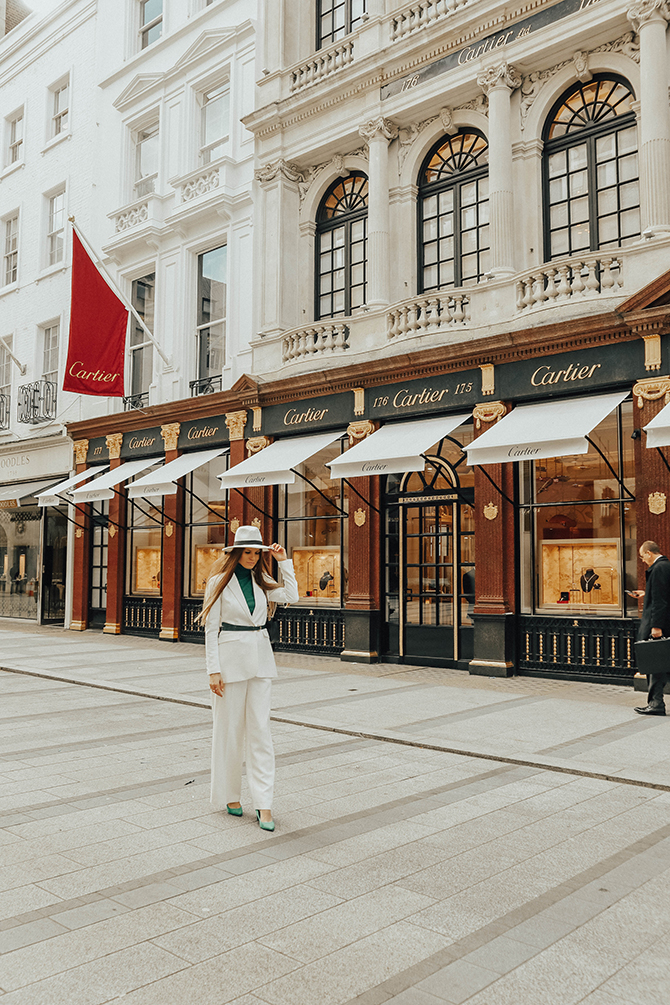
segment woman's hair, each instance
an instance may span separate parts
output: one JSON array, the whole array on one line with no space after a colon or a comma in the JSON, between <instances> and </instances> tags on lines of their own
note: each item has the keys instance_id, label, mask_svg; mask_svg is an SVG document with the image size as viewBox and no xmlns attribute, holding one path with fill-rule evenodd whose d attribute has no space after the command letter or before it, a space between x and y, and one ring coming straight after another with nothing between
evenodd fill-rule
<instances>
[{"instance_id":1,"label":"woman's hair","mask_svg":"<svg viewBox=\"0 0 670 1005\"><path fill-rule=\"evenodd\" d=\"M233 548L229 553L223 552L219 558L214 562L207 578L205 597L202 610L195 620L203 625L211 609L216 601L230 581L245 549L239 548ZM253 578L267 596L269 590L276 588L278 584L271 576L264 560L264 554L262 551L258 560L251 571ZM209 588L216 577L220 578L208 597Z\"/></svg>"}]
</instances>

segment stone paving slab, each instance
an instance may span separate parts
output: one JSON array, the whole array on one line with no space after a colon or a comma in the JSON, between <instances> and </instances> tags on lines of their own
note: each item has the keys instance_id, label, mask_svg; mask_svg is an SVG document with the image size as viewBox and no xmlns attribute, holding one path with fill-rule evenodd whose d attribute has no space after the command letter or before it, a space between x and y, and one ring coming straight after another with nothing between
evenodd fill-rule
<instances>
[{"instance_id":1,"label":"stone paving slab","mask_svg":"<svg viewBox=\"0 0 670 1005\"><path fill-rule=\"evenodd\" d=\"M665 731L670 721L637 719L632 689L562 682L488 679L429 668L344 665L332 660L282 655L274 695L277 778L274 835L258 830L244 786L242 819L211 811L207 796L211 719L200 650L187 645L11 626L0 634L2 665L30 673L0 672L0 1003L10 1005L226 1005L441 1005L668 1005L670 979L670 759Z\"/></svg>"}]
</instances>

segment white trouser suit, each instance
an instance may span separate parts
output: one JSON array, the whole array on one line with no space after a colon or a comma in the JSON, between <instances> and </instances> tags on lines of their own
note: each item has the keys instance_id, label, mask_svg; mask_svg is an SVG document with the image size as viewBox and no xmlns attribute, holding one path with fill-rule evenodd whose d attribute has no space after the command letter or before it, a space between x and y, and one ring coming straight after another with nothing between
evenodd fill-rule
<instances>
[{"instance_id":1,"label":"white trouser suit","mask_svg":"<svg viewBox=\"0 0 670 1005\"><path fill-rule=\"evenodd\" d=\"M242 764L246 758L247 779L254 809L272 809L274 781L274 755L270 729L271 679L278 674L267 631L262 628L267 619L267 597L254 580L255 610L251 613L237 578L233 576L207 615L205 626L207 674L220 673L225 686L223 697L212 694L213 729L211 781L211 802L216 809L224 809L227 804L241 801ZM279 604L292 603L299 599L292 560L279 563L284 586L269 590L269 600ZM204 603L219 581L218 576L208 583ZM240 631L220 630L221 623L240 626Z\"/></svg>"}]
</instances>

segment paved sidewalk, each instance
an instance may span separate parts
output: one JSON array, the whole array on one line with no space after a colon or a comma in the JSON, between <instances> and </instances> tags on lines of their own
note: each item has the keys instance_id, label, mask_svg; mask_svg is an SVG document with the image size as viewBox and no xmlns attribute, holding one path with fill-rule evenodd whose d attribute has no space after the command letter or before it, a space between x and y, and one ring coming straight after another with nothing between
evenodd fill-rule
<instances>
[{"instance_id":1,"label":"paved sidewalk","mask_svg":"<svg viewBox=\"0 0 670 1005\"><path fill-rule=\"evenodd\" d=\"M210 718L202 648L13 624L0 632L0 665L0 689L0 1002L4 1005L263 1005L442 1005L572 1005L666 1005L670 999L670 719L636 717L631 708L643 698L630 689L529 679L491 680L439 669L352 665L322 658L282 655L273 700L277 774L274 835L258 830L245 792L243 820L211 812L208 803Z\"/></svg>"}]
</instances>

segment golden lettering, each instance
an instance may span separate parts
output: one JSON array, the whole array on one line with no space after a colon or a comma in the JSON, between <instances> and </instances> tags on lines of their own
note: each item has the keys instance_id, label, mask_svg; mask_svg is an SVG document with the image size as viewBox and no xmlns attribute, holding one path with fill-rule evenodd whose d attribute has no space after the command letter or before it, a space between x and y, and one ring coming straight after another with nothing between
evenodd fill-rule
<instances>
[{"instance_id":1,"label":"golden lettering","mask_svg":"<svg viewBox=\"0 0 670 1005\"><path fill-rule=\"evenodd\" d=\"M578 363L574 364L570 364L566 370L552 371L549 365L543 365L534 372L531 377L531 384L535 387L558 383L562 380L563 382L588 379L592 377L597 369L601 368L602 364L597 364L582 366Z\"/></svg>"},{"instance_id":2,"label":"golden lettering","mask_svg":"<svg viewBox=\"0 0 670 1005\"><path fill-rule=\"evenodd\" d=\"M219 429L219 427L212 427L206 426L201 429L193 428L189 429L187 439L191 440L215 436Z\"/></svg>"},{"instance_id":3,"label":"golden lettering","mask_svg":"<svg viewBox=\"0 0 670 1005\"><path fill-rule=\"evenodd\" d=\"M309 409L305 412L299 413L296 409L292 408L285 413L284 420L284 425L296 425L305 422L310 422L319 421L325 417L330 409Z\"/></svg>"},{"instance_id":4,"label":"golden lettering","mask_svg":"<svg viewBox=\"0 0 670 1005\"><path fill-rule=\"evenodd\" d=\"M420 392L413 394L409 392L409 389L404 388L399 390L393 399L393 407L398 408L411 408L418 405L437 402L441 401L444 395L448 393L448 389L434 390L430 387L424 388Z\"/></svg>"},{"instance_id":5,"label":"golden lettering","mask_svg":"<svg viewBox=\"0 0 670 1005\"><path fill-rule=\"evenodd\" d=\"M78 379L109 383L117 379L121 375L117 373L111 373L99 370L95 371L78 370L76 368L85 366L82 361L76 361L71 366L68 371L70 375Z\"/></svg>"},{"instance_id":6,"label":"golden lettering","mask_svg":"<svg viewBox=\"0 0 670 1005\"><path fill-rule=\"evenodd\" d=\"M155 442L155 437L151 438L145 436L142 438L132 437L128 445L130 449L135 449L143 447L147 447L152 446Z\"/></svg>"}]
</instances>

